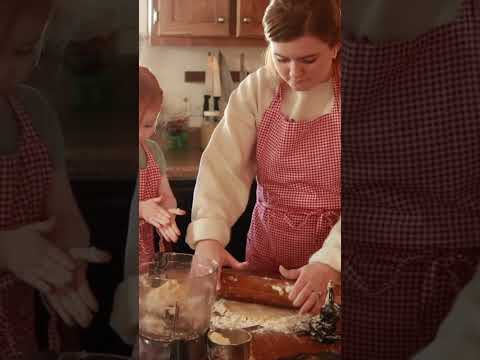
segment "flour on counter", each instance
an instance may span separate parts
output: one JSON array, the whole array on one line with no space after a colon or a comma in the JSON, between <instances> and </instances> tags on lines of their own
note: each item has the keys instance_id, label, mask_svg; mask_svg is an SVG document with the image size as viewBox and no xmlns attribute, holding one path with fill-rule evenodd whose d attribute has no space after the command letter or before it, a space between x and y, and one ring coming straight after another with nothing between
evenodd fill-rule
<instances>
[{"instance_id":1,"label":"flour on counter","mask_svg":"<svg viewBox=\"0 0 480 360\"><path fill-rule=\"evenodd\" d=\"M211 323L212 327L217 329L230 328L244 328L256 326L262 326L258 331L269 331L289 334L308 330L309 322L312 316L307 314L300 316L296 310L278 308L263 305L244 303L220 299L214 305Z\"/></svg>"},{"instance_id":2,"label":"flour on counter","mask_svg":"<svg viewBox=\"0 0 480 360\"><path fill-rule=\"evenodd\" d=\"M278 292L280 296L283 296L284 294L284 288L280 286L276 285L272 285L271 287L274 291Z\"/></svg>"},{"instance_id":3,"label":"flour on counter","mask_svg":"<svg viewBox=\"0 0 480 360\"><path fill-rule=\"evenodd\" d=\"M292 291L293 287L293 286L288 283L286 283L286 284L282 286L280 285L271 285L272 290L276 291L280 296L286 296Z\"/></svg>"}]
</instances>

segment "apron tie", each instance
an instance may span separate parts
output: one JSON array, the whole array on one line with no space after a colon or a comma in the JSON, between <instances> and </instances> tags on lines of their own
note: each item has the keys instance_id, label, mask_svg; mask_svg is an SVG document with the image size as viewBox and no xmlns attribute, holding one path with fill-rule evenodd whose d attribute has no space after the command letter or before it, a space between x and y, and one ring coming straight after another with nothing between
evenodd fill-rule
<instances>
[{"instance_id":1,"label":"apron tie","mask_svg":"<svg viewBox=\"0 0 480 360\"><path fill-rule=\"evenodd\" d=\"M333 210L329 209L321 208L310 211L300 211L285 209L278 207L272 206L263 202L259 201L258 202L263 208L268 209L272 211L276 211L282 214L284 220L294 231L306 225L311 217L316 216L317 220L315 227L317 233L319 233L321 228L324 226L327 220L327 216L334 216L337 212ZM296 224L290 217L292 215L303 216L303 219Z\"/></svg>"},{"instance_id":2,"label":"apron tie","mask_svg":"<svg viewBox=\"0 0 480 360\"><path fill-rule=\"evenodd\" d=\"M451 281L451 286L455 291L459 291L463 285L455 271L452 268L460 263L470 266L474 265L461 253L441 255L437 254L434 250L421 255L410 256L404 259L400 260L394 257L382 257L397 263L393 274L388 282L378 289L373 292L352 267L348 267L347 271L349 272L357 287L362 291L369 294L369 296L376 296L380 295L391 288L395 285L401 273L404 266L415 263L431 261L425 273L422 295L422 302L425 303L428 294L433 292L435 280L441 270L445 270Z\"/></svg>"}]
</instances>

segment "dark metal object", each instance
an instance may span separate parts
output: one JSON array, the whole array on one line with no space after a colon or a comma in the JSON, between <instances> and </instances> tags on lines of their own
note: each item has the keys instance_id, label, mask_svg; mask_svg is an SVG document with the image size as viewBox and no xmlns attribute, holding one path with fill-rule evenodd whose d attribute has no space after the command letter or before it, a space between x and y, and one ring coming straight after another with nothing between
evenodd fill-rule
<instances>
[{"instance_id":1,"label":"dark metal object","mask_svg":"<svg viewBox=\"0 0 480 360\"><path fill-rule=\"evenodd\" d=\"M336 334L336 326L341 314L340 306L334 302L334 296L333 283L330 281L327 288L327 294L325 303L319 315L312 318L309 325L310 329L310 335L318 341L322 343L334 343L342 338Z\"/></svg>"}]
</instances>

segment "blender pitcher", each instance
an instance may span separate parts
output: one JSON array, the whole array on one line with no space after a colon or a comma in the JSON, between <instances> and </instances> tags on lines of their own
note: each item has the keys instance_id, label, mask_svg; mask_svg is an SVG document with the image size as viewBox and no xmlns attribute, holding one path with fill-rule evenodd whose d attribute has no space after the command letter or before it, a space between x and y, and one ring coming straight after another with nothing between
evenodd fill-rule
<instances>
[{"instance_id":1,"label":"blender pitcher","mask_svg":"<svg viewBox=\"0 0 480 360\"><path fill-rule=\"evenodd\" d=\"M164 253L156 256L153 262L140 265L139 293L139 343L141 359L146 360L151 358L147 355L155 353L155 359L162 359L160 353L164 354L165 359L185 360L190 359L200 360L206 357L206 334L209 328L211 313L216 294L216 286L218 266L214 261L187 254L169 253Z\"/></svg>"}]
</instances>

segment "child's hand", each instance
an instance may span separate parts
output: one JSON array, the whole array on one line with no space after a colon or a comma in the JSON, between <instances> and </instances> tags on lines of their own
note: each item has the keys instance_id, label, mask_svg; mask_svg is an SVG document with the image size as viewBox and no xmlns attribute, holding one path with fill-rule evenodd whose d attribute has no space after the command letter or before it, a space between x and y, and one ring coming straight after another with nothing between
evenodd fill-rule
<instances>
[{"instance_id":1,"label":"child's hand","mask_svg":"<svg viewBox=\"0 0 480 360\"><path fill-rule=\"evenodd\" d=\"M148 223L152 225L158 229L163 225L167 225L171 222L172 214L161 205L164 196L162 194L161 196L143 201L139 201L139 216L143 219Z\"/></svg>"},{"instance_id":2,"label":"child's hand","mask_svg":"<svg viewBox=\"0 0 480 360\"><path fill-rule=\"evenodd\" d=\"M46 297L49 303L67 325L73 326L75 323L85 328L90 324L93 318L93 313L98 312L98 304L90 288L86 274L88 263L95 263L99 264L109 262L111 258L110 254L92 247L86 248L78 248L70 249L70 254L77 262L77 267L74 281L69 286L57 289L47 294Z\"/></svg>"},{"instance_id":3,"label":"child's hand","mask_svg":"<svg viewBox=\"0 0 480 360\"><path fill-rule=\"evenodd\" d=\"M157 227L157 232L167 241L176 243L181 233L176 224L175 219L177 215L181 216L186 214L186 211L176 208L170 209L167 211L172 215L171 219L169 223L158 228Z\"/></svg>"},{"instance_id":4,"label":"child's hand","mask_svg":"<svg viewBox=\"0 0 480 360\"><path fill-rule=\"evenodd\" d=\"M66 285L74 279L75 263L73 259L66 253L54 245L48 238L49 233L52 232L56 221L52 218L48 220L27 225L14 230L4 231L0 233L0 263L3 268L11 272L17 277L38 290L45 293L49 291L54 287L61 287Z\"/></svg>"}]
</instances>

